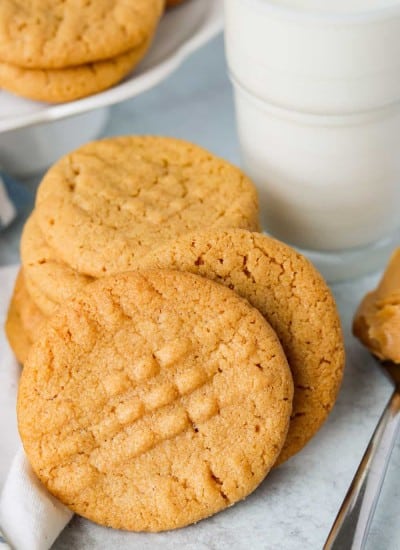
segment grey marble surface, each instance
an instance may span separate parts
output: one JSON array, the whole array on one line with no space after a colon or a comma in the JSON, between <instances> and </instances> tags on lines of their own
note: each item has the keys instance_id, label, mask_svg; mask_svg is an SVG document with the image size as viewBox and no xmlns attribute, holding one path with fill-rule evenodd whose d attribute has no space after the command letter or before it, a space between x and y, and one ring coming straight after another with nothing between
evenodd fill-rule
<instances>
[{"instance_id":1,"label":"grey marble surface","mask_svg":"<svg viewBox=\"0 0 400 550\"><path fill-rule=\"evenodd\" d=\"M351 317L360 298L377 280L372 276L360 280L338 285L334 289L337 298L346 338L347 366L343 386L337 405L325 426L304 450L278 469L272 472L258 490L245 501L214 517L182 530L160 534L133 534L109 530L75 517L53 546L57 550L84 549L157 549L220 550L225 549L306 550L320 549L391 390L390 385L368 354L350 335ZM232 95L226 72L222 39L218 38L189 59L173 76L150 92L112 108L104 135L135 133L149 133L171 135L191 140L236 163L240 162L235 129ZM400 523L399 518L400 490L400 445L395 450L368 541L367 550L400 550ZM18 242L23 220L28 213L26 208L15 224L0 236L0 266L18 262ZM39 178L34 177L26 181L27 189L34 190Z\"/></svg>"}]
</instances>

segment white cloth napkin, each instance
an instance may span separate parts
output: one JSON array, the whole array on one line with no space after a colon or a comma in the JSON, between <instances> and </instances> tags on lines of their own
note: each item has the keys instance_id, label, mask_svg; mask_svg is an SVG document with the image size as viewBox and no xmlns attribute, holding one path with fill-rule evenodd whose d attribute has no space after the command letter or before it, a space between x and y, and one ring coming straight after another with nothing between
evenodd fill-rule
<instances>
[{"instance_id":1,"label":"white cloth napkin","mask_svg":"<svg viewBox=\"0 0 400 550\"><path fill-rule=\"evenodd\" d=\"M20 448L13 462L3 489L0 501L0 522L3 534L8 542L17 550L45 550L49 549L57 537L72 517L72 512L51 495L47 491L34 474L26 458L22 448Z\"/></svg>"},{"instance_id":2,"label":"white cloth napkin","mask_svg":"<svg viewBox=\"0 0 400 550\"><path fill-rule=\"evenodd\" d=\"M9 347L4 334L3 328L9 301L18 267L0 269L0 457L0 486L2 490L0 498L0 528L5 538L15 550L48 550L59 534L70 520L72 516L71 512L47 492L34 475L21 447L17 431L16 422L15 404L18 380L20 369ZM3 544L0 536L0 550L3 550Z\"/></svg>"}]
</instances>

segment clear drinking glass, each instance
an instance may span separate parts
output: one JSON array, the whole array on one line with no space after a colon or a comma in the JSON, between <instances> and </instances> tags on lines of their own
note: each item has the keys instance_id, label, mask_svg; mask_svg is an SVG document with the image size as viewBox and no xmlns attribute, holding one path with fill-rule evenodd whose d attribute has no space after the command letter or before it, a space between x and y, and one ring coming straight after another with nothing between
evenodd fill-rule
<instances>
[{"instance_id":1,"label":"clear drinking glass","mask_svg":"<svg viewBox=\"0 0 400 550\"><path fill-rule=\"evenodd\" d=\"M319 0L225 0L227 57L234 88L238 131L245 170L258 186L264 230L298 248L312 259L330 281L353 277L377 268L400 241L400 1L378 0L373 4L367 0L350 0L346 3ZM335 6L338 12L324 11Z\"/></svg>"}]
</instances>

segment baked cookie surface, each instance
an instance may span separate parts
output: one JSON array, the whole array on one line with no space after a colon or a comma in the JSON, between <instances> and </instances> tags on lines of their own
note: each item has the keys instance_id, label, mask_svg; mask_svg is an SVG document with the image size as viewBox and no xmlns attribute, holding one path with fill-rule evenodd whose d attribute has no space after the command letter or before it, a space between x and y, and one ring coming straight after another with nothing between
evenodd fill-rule
<instances>
[{"instance_id":1,"label":"baked cookie surface","mask_svg":"<svg viewBox=\"0 0 400 550\"><path fill-rule=\"evenodd\" d=\"M33 346L21 377L18 399L18 423L25 450L35 472L50 492L76 512L98 523L122 529L157 531L180 527L204 518L245 497L264 479L279 453L285 439L291 410L292 380L285 356L276 335L257 310L230 290L209 280L190 274L164 270L123 274L101 279L87 286L83 293L55 315L47 326L45 334Z\"/></svg>"},{"instance_id":2,"label":"baked cookie surface","mask_svg":"<svg viewBox=\"0 0 400 550\"><path fill-rule=\"evenodd\" d=\"M129 270L136 260L164 242L190 231L207 228L241 227L254 230L258 228L258 201L255 187L239 169L199 147L180 140L158 137L127 136L93 142L64 157L49 170L38 189L36 204L36 220L46 240L60 258L78 272L97 277Z\"/></svg>"},{"instance_id":3,"label":"baked cookie surface","mask_svg":"<svg viewBox=\"0 0 400 550\"><path fill-rule=\"evenodd\" d=\"M261 234L240 230L210 231L189 235L167 244L150 254L140 262L142 268L166 268L192 272L212 279L233 289L261 312L276 332L287 356L294 380L294 396L292 417L287 439L277 463L281 463L300 450L317 431L334 405L341 381L344 367L344 349L340 322L333 297L321 276L307 260L287 245Z\"/></svg>"},{"instance_id":4,"label":"baked cookie surface","mask_svg":"<svg viewBox=\"0 0 400 550\"><path fill-rule=\"evenodd\" d=\"M42 312L47 316L53 315L59 304L64 303L82 290L88 283L93 282L93 278L79 273L58 258L54 251L46 242L35 220L35 213L31 213L24 227L21 239L21 257L24 268L25 285L31 297Z\"/></svg>"},{"instance_id":5,"label":"baked cookie surface","mask_svg":"<svg viewBox=\"0 0 400 550\"><path fill-rule=\"evenodd\" d=\"M141 61L151 42L147 41L144 45L109 59L69 68L55 69L29 69L6 63L0 63L0 87L15 94L34 100L55 103L71 101L97 93L109 88L124 78Z\"/></svg>"},{"instance_id":6,"label":"baked cookie surface","mask_svg":"<svg viewBox=\"0 0 400 550\"><path fill-rule=\"evenodd\" d=\"M112 58L143 45L153 33L164 8L164 0L97 0L88 2L84 0L1 0L0 5L0 61L24 68L39 69L58 69L80 65Z\"/></svg>"},{"instance_id":7,"label":"baked cookie surface","mask_svg":"<svg viewBox=\"0 0 400 550\"><path fill-rule=\"evenodd\" d=\"M16 280L12 298L9 307L5 328L6 335L10 345L20 363L24 364L32 344L40 335L46 320L32 300L26 289L25 285L23 272L20 271Z\"/></svg>"}]
</instances>

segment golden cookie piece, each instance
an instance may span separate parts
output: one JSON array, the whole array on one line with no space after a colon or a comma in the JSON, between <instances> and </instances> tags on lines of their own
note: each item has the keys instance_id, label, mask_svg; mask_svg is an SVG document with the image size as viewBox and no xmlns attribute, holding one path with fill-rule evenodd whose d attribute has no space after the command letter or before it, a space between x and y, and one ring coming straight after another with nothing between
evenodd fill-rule
<instances>
[{"instance_id":1,"label":"golden cookie piece","mask_svg":"<svg viewBox=\"0 0 400 550\"><path fill-rule=\"evenodd\" d=\"M141 47L153 34L164 9L164 0L96 0L92 1L78 0L0 0L0 61L23 68L32 69L63 69L118 57L131 50Z\"/></svg>"},{"instance_id":2,"label":"golden cookie piece","mask_svg":"<svg viewBox=\"0 0 400 550\"><path fill-rule=\"evenodd\" d=\"M90 143L64 157L47 172L38 190L36 202L36 219L45 239L60 258L78 272L95 277L127 271L143 255L167 241L190 231L208 228L240 227L253 230L259 227L257 190L240 170L196 145L178 139L158 137L127 136L107 139Z\"/></svg>"},{"instance_id":3,"label":"golden cookie piece","mask_svg":"<svg viewBox=\"0 0 400 550\"><path fill-rule=\"evenodd\" d=\"M18 397L18 424L25 450L35 472L47 489L75 512L100 524L135 531L158 531L181 527L211 515L244 498L262 481L274 463L284 442L289 422L293 389L290 371L278 338L259 312L230 290L209 280L191 274L164 270L127 273L101 279L87 286L84 292L55 314L41 338L34 344L22 374Z\"/></svg>"},{"instance_id":4,"label":"golden cookie piece","mask_svg":"<svg viewBox=\"0 0 400 550\"><path fill-rule=\"evenodd\" d=\"M116 84L135 68L147 51L150 42L148 41L141 46L113 58L84 65L61 69L28 69L5 63L0 63L0 87L15 94L34 100L55 103L73 101L102 91Z\"/></svg>"},{"instance_id":5,"label":"golden cookie piece","mask_svg":"<svg viewBox=\"0 0 400 550\"><path fill-rule=\"evenodd\" d=\"M33 212L25 224L21 239L21 257L24 268L25 285L31 297L42 312L47 316L53 315L59 304L69 300L83 289L86 285L94 280L93 278L79 273L58 258L55 252L46 242L35 220L35 212Z\"/></svg>"},{"instance_id":6,"label":"golden cookie piece","mask_svg":"<svg viewBox=\"0 0 400 550\"><path fill-rule=\"evenodd\" d=\"M29 295L25 287L23 273L21 270L18 274L8 312L5 328L6 335L10 345L20 363L24 364L32 344L40 335L46 320L36 306Z\"/></svg>"},{"instance_id":7,"label":"golden cookie piece","mask_svg":"<svg viewBox=\"0 0 400 550\"><path fill-rule=\"evenodd\" d=\"M384 273L376 289L368 293L362 301L355 315L353 323L353 334L376 356L382 360L389 360L400 364L400 247L392 255Z\"/></svg>"},{"instance_id":8,"label":"golden cookie piece","mask_svg":"<svg viewBox=\"0 0 400 550\"><path fill-rule=\"evenodd\" d=\"M341 382L344 365L344 347L340 322L333 297L323 279L309 261L288 246L267 236L242 230L217 231L211 231L189 235L167 244L151 253L140 262L141 268L166 268L192 272L209 278L229 287L245 298L260 311L276 332L287 356L294 380L294 397L292 418L286 442L277 463L283 462L302 448L318 430L334 405Z\"/></svg>"}]
</instances>

